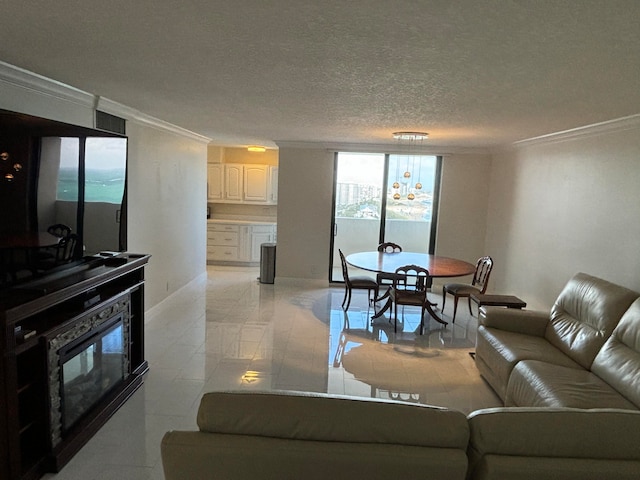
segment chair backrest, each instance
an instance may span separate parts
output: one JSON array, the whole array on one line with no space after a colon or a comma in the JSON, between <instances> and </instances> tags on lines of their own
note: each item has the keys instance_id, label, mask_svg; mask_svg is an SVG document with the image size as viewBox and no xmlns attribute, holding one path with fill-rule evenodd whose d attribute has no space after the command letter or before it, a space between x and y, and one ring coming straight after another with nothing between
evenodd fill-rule
<instances>
[{"instance_id":1,"label":"chair backrest","mask_svg":"<svg viewBox=\"0 0 640 480\"><path fill-rule=\"evenodd\" d=\"M428 270L418 265L407 265L396 268L395 272L396 276L394 279L393 289L408 291L418 293L426 293L429 286L431 277Z\"/></svg>"},{"instance_id":2,"label":"chair backrest","mask_svg":"<svg viewBox=\"0 0 640 480\"><path fill-rule=\"evenodd\" d=\"M395 253L402 252L402 247L399 245L395 243L391 242L383 242L385 243L380 243L377 248L377 251L380 252L391 253Z\"/></svg>"},{"instance_id":3,"label":"chair backrest","mask_svg":"<svg viewBox=\"0 0 640 480\"><path fill-rule=\"evenodd\" d=\"M78 238L76 234L72 233L62 238L58 245L56 253L56 263L67 263L71 261L73 256L74 251L77 243Z\"/></svg>"},{"instance_id":4,"label":"chair backrest","mask_svg":"<svg viewBox=\"0 0 640 480\"><path fill-rule=\"evenodd\" d=\"M485 293L488 285L489 279L493 264L493 259L489 256L485 256L480 258L479 258L476 264L476 270L472 281L472 285L476 286L481 292L483 294Z\"/></svg>"},{"instance_id":5,"label":"chair backrest","mask_svg":"<svg viewBox=\"0 0 640 480\"><path fill-rule=\"evenodd\" d=\"M71 229L69 226L62 224L55 224L53 225L52 225L47 228L47 232L55 236L62 238L64 238L71 234Z\"/></svg>"},{"instance_id":6,"label":"chair backrest","mask_svg":"<svg viewBox=\"0 0 640 480\"><path fill-rule=\"evenodd\" d=\"M345 257L342 251L339 248L339 253L341 261L342 270L343 278L346 284L349 285L350 283L349 279L348 268Z\"/></svg>"}]
</instances>

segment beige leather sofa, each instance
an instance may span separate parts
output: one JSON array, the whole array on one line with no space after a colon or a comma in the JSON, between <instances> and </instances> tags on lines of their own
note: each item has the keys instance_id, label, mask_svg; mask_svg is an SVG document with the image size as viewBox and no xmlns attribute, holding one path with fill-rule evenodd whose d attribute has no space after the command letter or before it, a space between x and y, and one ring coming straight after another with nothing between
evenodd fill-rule
<instances>
[{"instance_id":1,"label":"beige leather sofa","mask_svg":"<svg viewBox=\"0 0 640 480\"><path fill-rule=\"evenodd\" d=\"M411 479L525 480L531 479L578 480L637 479L640 471L640 411L533 408L496 408L475 411L467 419L462 413L441 408L397 402L289 392L214 392L203 395L198 415L199 431L171 431L166 433L161 444L165 480L225 479L230 480L259 479L346 479L363 478L369 480L396 478Z\"/></svg>"},{"instance_id":2,"label":"beige leather sofa","mask_svg":"<svg viewBox=\"0 0 640 480\"><path fill-rule=\"evenodd\" d=\"M640 301L638 293L585 274L578 274L569 281L549 313L483 307L479 321L476 363L481 373L508 406L475 411L467 417L459 412L433 407L380 400L287 392L221 392L204 394L198 414L198 431L171 431L164 436L161 447L165 479L342 479L365 478L369 480L394 478L421 479L514 480L544 479L565 480L640 479Z\"/></svg>"},{"instance_id":3,"label":"beige leather sofa","mask_svg":"<svg viewBox=\"0 0 640 480\"><path fill-rule=\"evenodd\" d=\"M446 479L464 479L467 471L466 451L469 439L469 428L464 413L441 408L370 399L343 398L319 394L304 394L291 392L269 393L214 392L203 395L197 418L199 431L171 431L164 436L161 447L166 480L231 479L365 479L370 480L395 478Z\"/></svg>"},{"instance_id":4,"label":"beige leather sofa","mask_svg":"<svg viewBox=\"0 0 640 480\"><path fill-rule=\"evenodd\" d=\"M636 409L640 409L640 301L638 293L590 275L579 273L569 280L549 313L491 308L482 308L480 315L476 348L476 365L483 376L508 406Z\"/></svg>"}]
</instances>

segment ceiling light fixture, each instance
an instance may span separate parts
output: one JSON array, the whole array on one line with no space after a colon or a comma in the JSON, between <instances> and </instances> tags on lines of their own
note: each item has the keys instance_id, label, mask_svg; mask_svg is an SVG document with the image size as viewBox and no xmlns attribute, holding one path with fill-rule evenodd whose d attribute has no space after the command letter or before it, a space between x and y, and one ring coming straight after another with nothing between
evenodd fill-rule
<instances>
[{"instance_id":1,"label":"ceiling light fixture","mask_svg":"<svg viewBox=\"0 0 640 480\"><path fill-rule=\"evenodd\" d=\"M413 200L416 198L415 194L409 186L409 180L412 176L409 165L411 161L411 169L415 166L415 159L417 144L422 144L423 140L428 139L428 133L424 132L419 132L401 131L393 133L393 137L398 140L399 150L405 151L406 159L406 168L401 179L399 173L399 167L400 159L397 160L396 167L396 180L391 187L394 189L393 200L400 200L402 195L399 190L402 190L408 200ZM415 185L415 190L422 190L422 185L420 182L420 174ZM418 166L420 170L420 160L418 160Z\"/></svg>"},{"instance_id":2,"label":"ceiling light fixture","mask_svg":"<svg viewBox=\"0 0 640 480\"><path fill-rule=\"evenodd\" d=\"M262 146L253 145L247 147L247 150L251 152L265 152L266 150L266 148Z\"/></svg>"}]
</instances>

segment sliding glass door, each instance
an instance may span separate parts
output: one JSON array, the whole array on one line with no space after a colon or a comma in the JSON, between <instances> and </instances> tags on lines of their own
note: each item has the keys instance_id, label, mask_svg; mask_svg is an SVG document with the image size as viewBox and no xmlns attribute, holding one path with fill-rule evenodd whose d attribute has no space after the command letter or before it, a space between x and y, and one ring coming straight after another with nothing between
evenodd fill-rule
<instances>
[{"instance_id":1,"label":"sliding glass door","mask_svg":"<svg viewBox=\"0 0 640 480\"><path fill-rule=\"evenodd\" d=\"M398 243L406 251L433 253L434 247L440 163L439 157L417 155L411 156L401 155L354 153L338 152L336 156L335 175L331 281L343 281L338 250L342 250L345 255L359 251L375 250L380 242L387 241Z\"/></svg>"}]
</instances>

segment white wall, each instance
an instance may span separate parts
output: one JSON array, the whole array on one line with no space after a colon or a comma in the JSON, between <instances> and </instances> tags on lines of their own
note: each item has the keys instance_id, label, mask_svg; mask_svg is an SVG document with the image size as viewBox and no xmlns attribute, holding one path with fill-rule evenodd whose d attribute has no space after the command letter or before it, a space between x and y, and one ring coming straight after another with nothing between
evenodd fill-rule
<instances>
[{"instance_id":1,"label":"white wall","mask_svg":"<svg viewBox=\"0 0 640 480\"><path fill-rule=\"evenodd\" d=\"M280 148L279 161L278 204L278 236L276 254L276 280L285 277L323 279L328 281L328 269L330 257L331 219L333 187L333 154L326 149Z\"/></svg>"},{"instance_id":2,"label":"white wall","mask_svg":"<svg viewBox=\"0 0 640 480\"><path fill-rule=\"evenodd\" d=\"M488 205L491 162L490 154L459 154L455 155L446 155L443 160L436 252L439 255L463 259L473 264L478 258L484 255L493 255L485 248L486 226L486 218Z\"/></svg>"},{"instance_id":3,"label":"white wall","mask_svg":"<svg viewBox=\"0 0 640 480\"><path fill-rule=\"evenodd\" d=\"M280 147L280 161L278 217L278 230L276 280L288 277L303 278L328 279L330 251L334 161L332 151L320 148L294 148ZM485 252L485 229L488 200L491 159L489 155L450 154L444 159L441 189L441 200L436 251L440 255L461 258L473 263Z\"/></svg>"},{"instance_id":4,"label":"white wall","mask_svg":"<svg viewBox=\"0 0 640 480\"><path fill-rule=\"evenodd\" d=\"M628 122L621 122L621 129L591 129L580 135L547 139L543 142L533 142L495 156L493 163L487 232L487 250L492 252L496 261L492 278L492 286L495 290L520 296L533 308L549 308L568 279L577 272L585 272L640 291L640 188L640 121L630 126Z\"/></svg>"},{"instance_id":5,"label":"white wall","mask_svg":"<svg viewBox=\"0 0 640 480\"><path fill-rule=\"evenodd\" d=\"M206 271L206 145L180 136L133 123L127 126L127 133L129 138L128 247L129 252L150 253L152 257L146 271L147 284L145 291L146 308L156 304Z\"/></svg>"}]
</instances>

